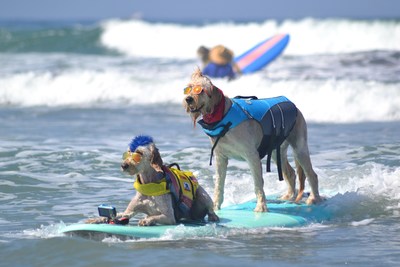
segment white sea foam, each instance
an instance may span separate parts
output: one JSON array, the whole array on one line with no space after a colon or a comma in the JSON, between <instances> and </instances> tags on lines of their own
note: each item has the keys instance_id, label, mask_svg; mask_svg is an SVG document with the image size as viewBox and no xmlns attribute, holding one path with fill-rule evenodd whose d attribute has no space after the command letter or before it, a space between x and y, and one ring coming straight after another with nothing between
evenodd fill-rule
<instances>
[{"instance_id":1,"label":"white sea foam","mask_svg":"<svg viewBox=\"0 0 400 267\"><path fill-rule=\"evenodd\" d=\"M103 23L104 31L100 42L107 47L131 56L164 57L187 59L193 58L194 52L200 45L213 46L222 42L238 54L242 53L255 44L277 33L288 33L291 37L290 43L284 53L288 55L332 54L374 50L400 50L400 23L395 21L356 21L340 19L319 20L310 18L298 21L288 20L281 23L271 20L259 23L215 23L202 26L186 26L175 24L152 23L135 20L111 20Z\"/></svg>"},{"instance_id":2,"label":"white sea foam","mask_svg":"<svg viewBox=\"0 0 400 267\"><path fill-rule=\"evenodd\" d=\"M317 122L335 122L390 121L400 120L400 92L398 88L398 61L396 54L377 54L372 52L368 54L352 55L347 63L342 53L378 50L378 49L400 51L400 23L395 21L366 21L305 19L300 21L267 21L259 23L214 23L201 26L159 23L152 23L134 20L110 20L102 23L103 33L100 41L103 46L123 52L122 56L50 53L0 54L0 60L5 63L0 68L0 106L8 105L29 107L36 106L87 106L115 104L120 105L151 105L161 103L181 104L182 98L182 89L187 83L191 73L198 63L195 58L195 52L198 46L203 44L210 46L223 35L224 43L236 51L244 51L262 39L279 32L287 32L291 34L291 42L283 54L294 56L285 58L281 61L270 65L267 69L251 75L244 76L232 82L216 79L212 81L229 96L244 95L255 95L260 98L285 95L301 109L308 121ZM336 59L329 53L339 53L341 58ZM325 56L297 56L323 53Z\"/></svg>"},{"instance_id":3,"label":"white sea foam","mask_svg":"<svg viewBox=\"0 0 400 267\"><path fill-rule=\"evenodd\" d=\"M351 222L351 226L363 226L368 225L374 221L374 219L364 219L366 220L358 221Z\"/></svg>"},{"instance_id":4,"label":"white sea foam","mask_svg":"<svg viewBox=\"0 0 400 267\"><path fill-rule=\"evenodd\" d=\"M55 75L48 72L42 73L27 72L0 78L2 86L0 93L0 105L41 106L91 106L101 104L126 104L131 105L142 104L169 103L180 104L183 98L182 87L187 83L190 70L182 75L176 70L175 74L178 78L159 77L158 81L146 78L114 70L99 72L92 70L74 70ZM223 89L226 94L231 97L238 95L255 95L260 98L284 95L292 101L301 109L308 121L321 122L336 122L389 121L400 120L400 92L397 84L389 84L357 80L316 80L298 81L283 80L275 82L266 79L261 75L257 74L243 77L233 82L215 79L214 84Z\"/></svg>"},{"instance_id":5,"label":"white sea foam","mask_svg":"<svg viewBox=\"0 0 400 267\"><path fill-rule=\"evenodd\" d=\"M62 227L63 229L66 225L62 222L59 223L47 225L41 225L40 228L36 229L31 229L25 230L24 229L22 233L15 234L20 237L23 238L44 238L44 239L48 238L52 238L57 237L65 235L61 233Z\"/></svg>"},{"instance_id":6,"label":"white sea foam","mask_svg":"<svg viewBox=\"0 0 400 267\"><path fill-rule=\"evenodd\" d=\"M319 186L321 195L328 200L325 204L326 210L334 214L337 218L348 217L353 220L361 220L365 218L378 216L388 210L394 214L399 213L400 189L400 168L393 168L375 163L365 163L367 164L349 166L336 170L327 170L314 167L319 177ZM254 195L252 178L249 172L243 176L243 171L228 170L227 184L224 195L224 206L235 204L254 199ZM286 183L278 181L275 166L273 166L273 172L268 174L264 174L264 189L267 195L273 195L278 196L286 192L287 188ZM213 189L211 185L206 184L206 187L211 193ZM306 182L306 192L309 192L310 188L308 182ZM208 182L203 180L203 184Z\"/></svg>"}]
</instances>

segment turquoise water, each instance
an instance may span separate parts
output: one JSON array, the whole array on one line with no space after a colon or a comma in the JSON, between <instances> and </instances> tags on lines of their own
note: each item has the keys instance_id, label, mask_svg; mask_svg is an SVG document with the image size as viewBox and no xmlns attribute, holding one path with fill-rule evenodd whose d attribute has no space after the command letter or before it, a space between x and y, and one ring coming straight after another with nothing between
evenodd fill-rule
<instances>
[{"instance_id":1,"label":"turquoise water","mask_svg":"<svg viewBox=\"0 0 400 267\"><path fill-rule=\"evenodd\" d=\"M96 24L1 25L0 40L0 241L1 266L107 266L111 265L160 266L245 266L396 266L400 259L399 226L400 208L400 93L399 88L400 48L397 34L400 24L396 22L378 21L372 28L370 22L339 20L305 20L296 22L243 24L213 24L198 26L156 24L145 22L113 20ZM247 94L262 97L285 95L301 109L308 122L309 143L313 165L319 177L320 191L327 198L326 209L333 217L327 221L312 220L306 226L295 228L269 228L228 231L216 234L169 235L149 240L122 240L115 238L96 240L65 236L58 231L66 225L82 221L97 214L97 205L107 202L123 210L135 192L132 185L134 180L120 171L121 157L132 137L138 134L153 135L165 162L178 162L182 168L193 170L204 188L212 194L214 167L208 165L210 146L208 139L199 127L194 128L182 105L182 90L198 62L191 56L199 43L190 43L188 49L180 42L149 57L151 43L146 41L146 35L161 28L172 36L203 34L212 30L226 34L227 44L236 38L234 31L242 31L244 26L247 37L257 39L261 30L272 34L278 31L290 32L293 37L284 55L263 71L231 82L216 79L214 83L231 96ZM245 163L232 160L229 165L224 205L236 204L254 198L251 176ZM396 32L386 41L371 40L368 45L356 40L348 46L329 38L330 34L349 38L350 34L345 28L356 27L367 35L385 35L387 28ZM278 180L274 165L271 173L265 174L265 190L268 195L282 194L287 186ZM330 26L332 31L317 45L310 40L307 47L296 36L301 29L305 35ZM55 29L62 29L61 37L54 37L52 44L40 36ZM36 44L32 36L39 36Z\"/></svg>"}]
</instances>

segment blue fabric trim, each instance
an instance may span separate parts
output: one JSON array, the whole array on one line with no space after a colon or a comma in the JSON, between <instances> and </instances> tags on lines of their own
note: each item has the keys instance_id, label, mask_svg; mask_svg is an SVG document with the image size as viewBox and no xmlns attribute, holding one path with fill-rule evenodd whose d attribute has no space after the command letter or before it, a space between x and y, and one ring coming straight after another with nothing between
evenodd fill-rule
<instances>
[{"instance_id":1,"label":"blue fabric trim","mask_svg":"<svg viewBox=\"0 0 400 267\"><path fill-rule=\"evenodd\" d=\"M262 99L231 99L233 103L231 107L223 119L210 129L205 128L204 123L201 123L204 132L211 137L215 137L219 136L224 129L225 125L231 122L231 126L228 128L230 129L234 128L245 120L250 119L254 119L261 122L261 120L270 109L273 106L279 103L289 101L286 97L282 96L277 97Z\"/></svg>"},{"instance_id":2,"label":"blue fabric trim","mask_svg":"<svg viewBox=\"0 0 400 267\"><path fill-rule=\"evenodd\" d=\"M204 132L208 135L212 137L219 136L224 129L225 125L229 122L233 123L232 124L228 129L232 129L245 120L249 119L249 118L242 110L239 106L239 105L234 102L228 112L223 118L220 122L219 122L211 129L207 129L203 127Z\"/></svg>"},{"instance_id":3,"label":"blue fabric trim","mask_svg":"<svg viewBox=\"0 0 400 267\"><path fill-rule=\"evenodd\" d=\"M219 65L211 62L207 64L207 65L202 71L203 74L214 78L222 78L226 77L233 78L235 77L235 72L234 74L233 68L231 64Z\"/></svg>"}]
</instances>

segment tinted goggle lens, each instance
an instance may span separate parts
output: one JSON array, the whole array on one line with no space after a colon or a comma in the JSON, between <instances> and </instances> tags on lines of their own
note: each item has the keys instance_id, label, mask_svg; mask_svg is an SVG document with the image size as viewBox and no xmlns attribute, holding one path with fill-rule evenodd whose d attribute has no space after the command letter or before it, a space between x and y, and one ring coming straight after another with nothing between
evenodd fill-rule
<instances>
[{"instance_id":1,"label":"tinted goggle lens","mask_svg":"<svg viewBox=\"0 0 400 267\"><path fill-rule=\"evenodd\" d=\"M195 86L193 87L189 86L185 88L184 89L184 94L186 95L190 93L196 94L200 94L203 90L204 89L200 86Z\"/></svg>"},{"instance_id":2,"label":"tinted goggle lens","mask_svg":"<svg viewBox=\"0 0 400 267\"><path fill-rule=\"evenodd\" d=\"M139 163L141 161L142 157L143 156L139 153L135 152L133 153L128 151L128 152L123 153L123 160L127 160L125 159L130 158L136 163Z\"/></svg>"}]
</instances>

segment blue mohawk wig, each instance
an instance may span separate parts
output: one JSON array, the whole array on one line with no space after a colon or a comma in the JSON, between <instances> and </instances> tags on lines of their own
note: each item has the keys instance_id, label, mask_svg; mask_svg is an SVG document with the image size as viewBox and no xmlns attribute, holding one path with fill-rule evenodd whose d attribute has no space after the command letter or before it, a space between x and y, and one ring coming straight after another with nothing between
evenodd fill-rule
<instances>
[{"instance_id":1,"label":"blue mohawk wig","mask_svg":"<svg viewBox=\"0 0 400 267\"><path fill-rule=\"evenodd\" d=\"M153 143L153 138L149 136L143 135L139 135L135 137L134 137L129 144L129 149L132 153L133 152L140 146L145 146L151 143Z\"/></svg>"}]
</instances>

